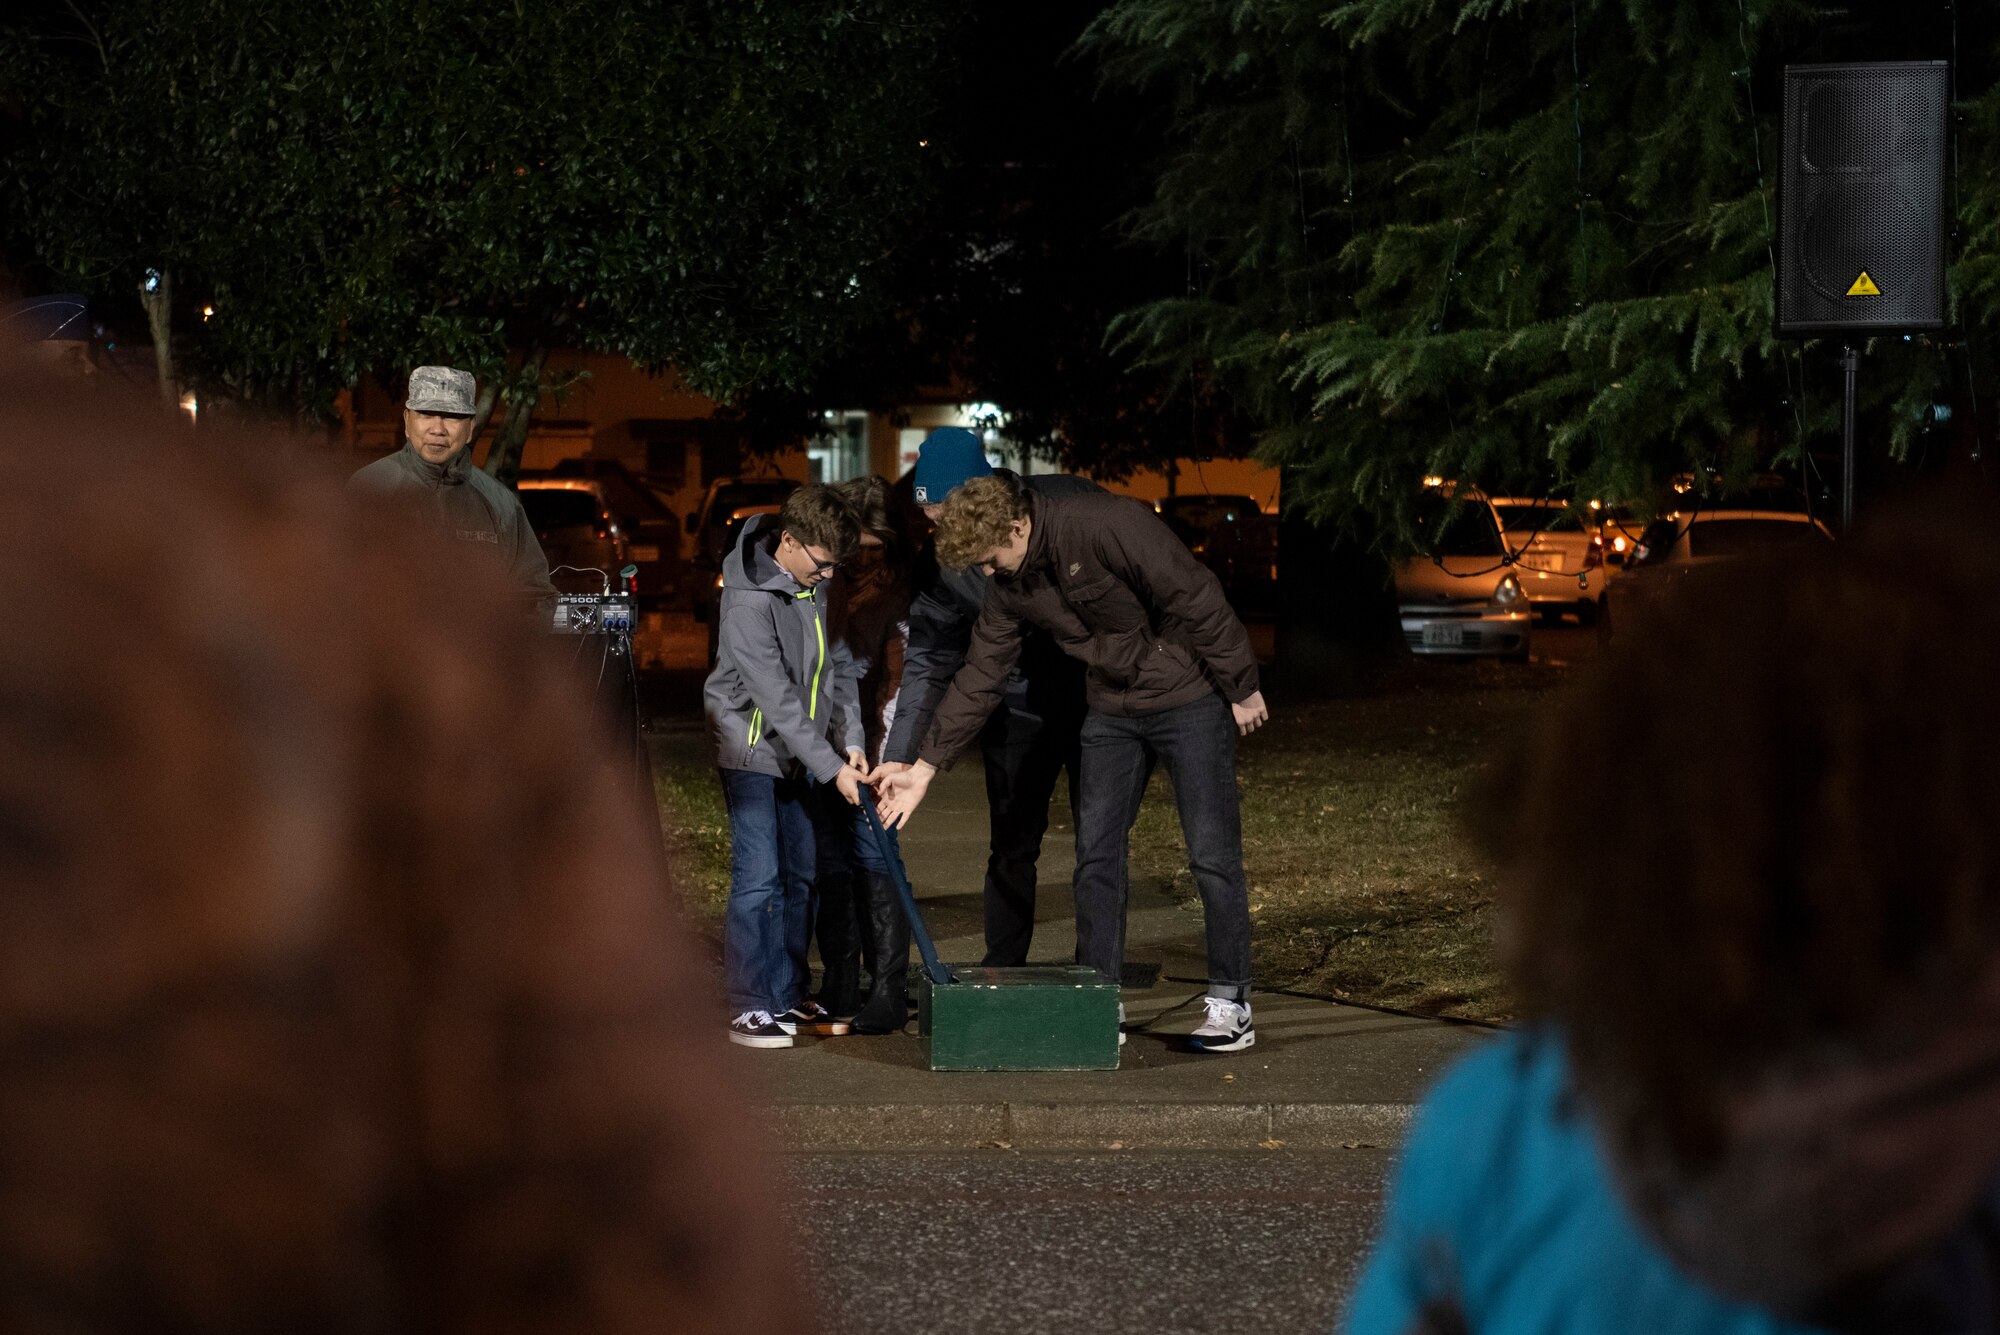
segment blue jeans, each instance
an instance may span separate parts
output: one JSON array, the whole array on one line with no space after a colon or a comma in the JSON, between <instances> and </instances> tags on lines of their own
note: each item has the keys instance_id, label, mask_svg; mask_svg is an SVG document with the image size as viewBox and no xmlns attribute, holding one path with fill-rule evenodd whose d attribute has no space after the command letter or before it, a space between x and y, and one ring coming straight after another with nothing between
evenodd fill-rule
<instances>
[{"instance_id":1,"label":"blue jeans","mask_svg":"<svg viewBox=\"0 0 2000 1335\"><path fill-rule=\"evenodd\" d=\"M1241 843L1239 796L1235 780L1236 725L1229 704L1217 693L1188 704L1149 714L1125 716L1091 710L1081 733L1080 807L1076 810L1078 857L1075 879L1078 961L1116 980L1121 976L1126 930L1129 837L1155 763L1164 765L1172 781L1190 865L1204 909L1209 995L1246 1002L1250 986L1250 925Z\"/></svg>"},{"instance_id":2,"label":"blue jeans","mask_svg":"<svg viewBox=\"0 0 2000 1335\"><path fill-rule=\"evenodd\" d=\"M731 883L724 934L724 968L731 1015L760 1009L779 1015L805 1000L808 988L807 954L812 890L816 871L815 833L809 803L811 779L781 779L748 771L720 770L731 830Z\"/></svg>"}]
</instances>

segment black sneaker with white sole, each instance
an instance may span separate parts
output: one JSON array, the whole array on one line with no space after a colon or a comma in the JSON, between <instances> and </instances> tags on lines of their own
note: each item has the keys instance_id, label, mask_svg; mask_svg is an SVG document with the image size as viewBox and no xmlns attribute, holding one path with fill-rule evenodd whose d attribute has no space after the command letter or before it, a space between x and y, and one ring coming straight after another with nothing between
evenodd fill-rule
<instances>
[{"instance_id":1,"label":"black sneaker with white sole","mask_svg":"<svg viewBox=\"0 0 2000 1335\"><path fill-rule=\"evenodd\" d=\"M1205 1021L1190 1034L1189 1043L1194 1052L1223 1053L1241 1051L1254 1045L1255 1038L1249 1005L1214 996L1204 997L1207 1014Z\"/></svg>"},{"instance_id":2,"label":"black sneaker with white sole","mask_svg":"<svg viewBox=\"0 0 2000 1335\"><path fill-rule=\"evenodd\" d=\"M777 1024L788 1032L820 1036L840 1036L850 1033L850 1022L836 1017L816 1001L809 999L800 1003L784 1014L774 1017Z\"/></svg>"},{"instance_id":3,"label":"black sneaker with white sole","mask_svg":"<svg viewBox=\"0 0 2000 1335\"><path fill-rule=\"evenodd\" d=\"M738 1015L729 1025L729 1035L731 1043L754 1048L786 1048L794 1045L794 1036L780 1026L767 1011L751 1011Z\"/></svg>"}]
</instances>

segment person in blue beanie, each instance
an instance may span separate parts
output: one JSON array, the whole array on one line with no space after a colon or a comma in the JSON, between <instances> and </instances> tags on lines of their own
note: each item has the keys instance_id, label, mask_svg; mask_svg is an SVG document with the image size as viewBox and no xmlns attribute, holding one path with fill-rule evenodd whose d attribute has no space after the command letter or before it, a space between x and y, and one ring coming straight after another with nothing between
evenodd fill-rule
<instances>
[{"instance_id":1,"label":"person in blue beanie","mask_svg":"<svg viewBox=\"0 0 2000 1335\"><path fill-rule=\"evenodd\" d=\"M983 889L985 965L1016 966L1026 963L1035 921L1037 864L1056 784L1067 771L1073 808L1076 803L1079 736L1086 707L1082 666L1064 654L1044 631L1029 635L1018 666L1007 682L1004 702L980 737L990 812L989 856ZM909 769L954 674L962 666L991 578L977 570L952 571L929 561L920 576L919 592L910 610L908 643L896 712L874 778ZM947 497L967 481L1009 471L992 467L979 436L962 427L934 429L922 442L914 472L914 500L933 523ZM1018 479L1031 493L1056 495L1102 492L1095 483L1068 474L1032 474Z\"/></svg>"},{"instance_id":2,"label":"person in blue beanie","mask_svg":"<svg viewBox=\"0 0 2000 1335\"><path fill-rule=\"evenodd\" d=\"M1822 541L1696 572L1567 694L1466 807L1496 864L1503 947L1529 1025L1485 1045L1451 1069L1418 1110L1380 1232L1345 1319L1346 1335L1543 1335L1555 1332L1643 1332L1647 1335L1952 1335L2000 1330L2000 785L1991 750L2000 729L2000 627L1962 614L2000 584L2000 505L1963 493L1876 518L1836 548ZM1578 858L1576 831L1590 831L1590 856Z\"/></svg>"}]
</instances>

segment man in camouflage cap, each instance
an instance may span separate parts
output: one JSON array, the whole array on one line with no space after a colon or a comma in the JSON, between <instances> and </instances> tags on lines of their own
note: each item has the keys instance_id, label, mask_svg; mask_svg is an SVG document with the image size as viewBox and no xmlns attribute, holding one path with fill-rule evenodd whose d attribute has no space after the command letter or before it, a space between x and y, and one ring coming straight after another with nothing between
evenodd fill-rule
<instances>
[{"instance_id":1,"label":"man in camouflage cap","mask_svg":"<svg viewBox=\"0 0 2000 1335\"><path fill-rule=\"evenodd\" d=\"M357 471L348 484L357 493L404 509L414 518L437 525L443 537L479 545L503 565L510 579L525 591L552 598L555 593L544 554L517 495L471 464L469 448L476 409L476 383L470 373L443 366L419 366L412 371L403 414L406 442L400 450Z\"/></svg>"}]
</instances>

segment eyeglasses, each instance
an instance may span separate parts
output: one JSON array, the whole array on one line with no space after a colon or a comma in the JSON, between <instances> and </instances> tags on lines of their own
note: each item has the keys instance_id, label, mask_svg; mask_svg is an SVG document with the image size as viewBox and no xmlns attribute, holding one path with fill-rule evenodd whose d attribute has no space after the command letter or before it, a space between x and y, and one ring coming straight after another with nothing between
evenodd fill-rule
<instances>
[{"instance_id":1,"label":"eyeglasses","mask_svg":"<svg viewBox=\"0 0 2000 1335\"><path fill-rule=\"evenodd\" d=\"M812 557L808 546L789 531L785 531L782 535L784 541L791 543L813 563L813 574L823 577L829 575L841 565L840 559L820 560Z\"/></svg>"}]
</instances>

